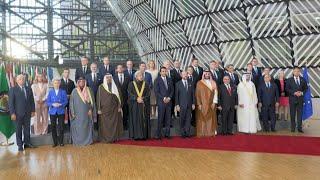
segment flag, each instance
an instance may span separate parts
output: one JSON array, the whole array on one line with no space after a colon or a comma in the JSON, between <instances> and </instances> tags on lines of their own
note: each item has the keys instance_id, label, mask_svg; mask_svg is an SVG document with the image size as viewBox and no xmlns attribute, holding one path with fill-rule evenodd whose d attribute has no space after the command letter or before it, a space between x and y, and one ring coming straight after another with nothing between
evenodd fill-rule
<instances>
[{"instance_id":1,"label":"flag","mask_svg":"<svg viewBox=\"0 0 320 180\"><path fill-rule=\"evenodd\" d=\"M308 71L307 68L303 68L303 77L306 81L308 86L307 90L304 95L304 101L302 114L302 118L304 121L310 118L313 114L312 100L309 81L308 75Z\"/></svg>"},{"instance_id":2,"label":"flag","mask_svg":"<svg viewBox=\"0 0 320 180\"><path fill-rule=\"evenodd\" d=\"M2 95L0 97L0 132L5 135L6 138L8 139L13 135L15 131L15 127L13 121L11 121L11 120L8 108L8 99L9 99L7 94L9 90L9 88L8 84L5 70L4 65L0 65L0 91Z\"/></svg>"}]
</instances>

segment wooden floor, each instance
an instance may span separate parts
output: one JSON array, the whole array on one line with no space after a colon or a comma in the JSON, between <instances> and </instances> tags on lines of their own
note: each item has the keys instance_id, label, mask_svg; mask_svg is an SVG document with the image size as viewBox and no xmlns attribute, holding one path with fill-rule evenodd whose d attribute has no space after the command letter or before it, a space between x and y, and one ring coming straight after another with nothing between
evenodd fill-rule
<instances>
[{"instance_id":1,"label":"wooden floor","mask_svg":"<svg viewBox=\"0 0 320 180\"><path fill-rule=\"evenodd\" d=\"M122 145L99 144L95 144L87 147L75 147L71 145L60 147L54 149L49 146L44 146L18 154L16 146L4 147L0 147L0 180L23 179L211 179L278 179L298 179L309 180L320 179L320 156L291 155L258 153L232 152L219 151L168 148L128 146ZM306 129L306 135L315 136L320 136L320 126L320 121L313 121L310 128ZM278 132L277 134L292 134L285 132Z\"/></svg>"}]
</instances>

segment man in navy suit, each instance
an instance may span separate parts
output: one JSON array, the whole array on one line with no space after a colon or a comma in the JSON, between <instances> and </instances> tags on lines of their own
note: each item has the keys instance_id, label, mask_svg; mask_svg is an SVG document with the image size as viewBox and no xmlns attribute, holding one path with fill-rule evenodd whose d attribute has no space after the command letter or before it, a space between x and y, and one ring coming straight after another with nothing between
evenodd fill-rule
<instances>
[{"instance_id":1,"label":"man in navy suit","mask_svg":"<svg viewBox=\"0 0 320 180\"><path fill-rule=\"evenodd\" d=\"M167 78L167 70L165 67L161 67L160 72L160 74L155 81L154 86L154 91L156 96L158 108L158 118L157 139L161 139L162 137L162 132L163 122L164 124L164 130L165 128L164 136L169 139L170 137L170 133L171 113L172 100L171 102L174 92L173 86L171 78Z\"/></svg>"},{"instance_id":2,"label":"man in navy suit","mask_svg":"<svg viewBox=\"0 0 320 180\"><path fill-rule=\"evenodd\" d=\"M259 104L258 104L261 109L262 116L263 126L265 132L269 132L270 130L270 125L271 127L271 131L273 132L277 131L275 130L276 118L275 110L279 105L279 94L277 85L273 82L271 80L271 76L267 73L264 77L264 83L259 84L258 95L258 100ZM270 120L271 124L269 122Z\"/></svg>"},{"instance_id":3,"label":"man in navy suit","mask_svg":"<svg viewBox=\"0 0 320 180\"><path fill-rule=\"evenodd\" d=\"M97 64L95 63L93 63L90 65L91 73L86 75L85 78L87 82L87 86L90 87L94 94L94 97L96 97L97 91L100 84L102 83L103 79L100 74L100 73L97 72Z\"/></svg>"},{"instance_id":4,"label":"man in navy suit","mask_svg":"<svg viewBox=\"0 0 320 180\"><path fill-rule=\"evenodd\" d=\"M218 108L221 112L222 118L221 125L222 123L222 130L221 134L224 135L233 135L233 125L236 106L237 108L238 100L237 89L235 85L230 83L230 77L227 75L223 77L223 83L219 86L218 95L219 96L218 101Z\"/></svg>"},{"instance_id":5,"label":"man in navy suit","mask_svg":"<svg viewBox=\"0 0 320 180\"><path fill-rule=\"evenodd\" d=\"M136 71L137 70L133 69L133 61L129 59L128 59L126 63L126 69L124 73L130 78L130 81L133 81L134 77L134 75Z\"/></svg>"},{"instance_id":6,"label":"man in navy suit","mask_svg":"<svg viewBox=\"0 0 320 180\"><path fill-rule=\"evenodd\" d=\"M251 60L252 70L252 75L253 81L256 87L256 89L260 88L258 87L259 85L260 79L262 75L262 72L261 67L258 67L259 63L257 59L255 57Z\"/></svg>"},{"instance_id":7,"label":"man in navy suit","mask_svg":"<svg viewBox=\"0 0 320 180\"><path fill-rule=\"evenodd\" d=\"M181 135L183 138L188 137L190 137L190 131L192 115L192 110L196 109L195 108L195 100L194 87L188 80L188 76L186 70L181 73L182 80L178 81L175 86L175 105L178 112L180 112L180 123Z\"/></svg>"},{"instance_id":8,"label":"man in navy suit","mask_svg":"<svg viewBox=\"0 0 320 180\"><path fill-rule=\"evenodd\" d=\"M108 56L104 56L103 61L103 65L101 65L100 69L99 67L99 72L102 77L103 77L108 73L114 75L115 71L115 68L114 70L113 66L110 65L110 61Z\"/></svg>"},{"instance_id":9,"label":"man in navy suit","mask_svg":"<svg viewBox=\"0 0 320 180\"><path fill-rule=\"evenodd\" d=\"M117 67L117 71L113 77L115 83L120 89L121 93L121 97L123 117L123 126L125 130L128 129L128 102L127 104L128 98L128 86L130 82L130 77L123 72L123 67L122 65L118 65Z\"/></svg>"},{"instance_id":10,"label":"man in navy suit","mask_svg":"<svg viewBox=\"0 0 320 180\"><path fill-rule=\"evenodd\" d=\"M142 61L139 65L139 71L141 71L143 73L144 79L149 86L149 87L151 90L153 85L152 81L152 77L150 73L146 72L146 64L143 62Z\"/></svg>"},{"instance_id":11,"label":"man in navy suit","mask_svg":"<svg viewBox=\"0 0 320 180\"><path fill-rule=\"evenodd\" d=\"M223 74L221 72L221 70L220 70L216 61L211 61L209 65L210 69L210 71L212 78L216 83L218 85L220 85L222 82Z\"/></svg>"},{"instance_id":12,"label":"man in navy suit","mask_svg":"<svg viewBox=\"0 0 320 180\"><path fill-rule=\"evenodd\" d=\"M304 95L308 87L306 82L305 79L300 76L300 69L299 67L295 67L293 71L293 77L289 78L287 81L286 86L285 88L289 95L290 112L291 122L291 132L295 132L296 125L296 121L295 121L297 118L297 126L298 132L303 133L302 126L302 112L304 100Z\"/></svg>"},{"instance_id":13,"label":"man in navy suit","mask_svg":"<svg viewBox=\"0 0 320 180\"><path fill-rule=\"evenodd\" d=\"M230 84L232 84L236 86L240 83L239 78L239 77L236 73L235 75L234 68L233 64L230 64L226 66L227 72L226 70L225 75L228 75L230 78Z\"/></svg>"},{"instance_id":14,"label":"man in navy suit","mask_svg":"<svg viewBox=\"0 0 320 180\"><path fill-rule=\"evenodd\" d=\"M72 92L75 87L74 81L73 81L69 78L70 70L67 68L66 67L63 71L62 77L60 81L60 88L66 91L68 99L69 101L70 97L70 96ZM66 112L68 119L67 117L68 121L67 129L70 129L70 125L69 110L69 104L68 104L66 105L67 113Z\"/></svg>"},{"instance_id":15,"label":"man in navy suit","mask_svg":"<svg viewBox=\"0 0 320 180\"><path fill-rule=\"evenodd\" d=\"M83 77L86 76L86 75L91 73L90 69L88 65L89 61L89 58L87 57L82 57L81 60L81 68L77 68L75 74L75 78L76 82L79 78L79 77Z\"/></svg>"},{"instance_id":16,"label":"man in navy suit","mask_svg":"<svg viewBox=\"0 0 320 180\"><path fill-rule=\"evenodd\" d=\"M193 76L195 78L196 82L200 80L201 78L202 80L203 68L199 66L199 64L198 59L194 58L193 58L191 64L191 65L193 68L194 69Z\"/></svg>"},{"instance_id":17,"label":"man in navy suit","mask_svg":"<svg viewBox=\"0 0 320 180\"><path fill-rule=\"evenodd\" d=\"M30 87L26 87L25 84L25 80L24 76L21 74L17 76L16 80L17 84L16 86L11 88L9 92L9 109L11 117L12 120L15 121L16 125L16 139L19 151L23 151L24 149L25 148L32 148L36 147L34 146L30 143L30 120L35 114L35 106L33 93ZM24 140L22 140L22 132L23 130ZM23 147L24 144L24 148Z\"/></svg>"}]
</instances>

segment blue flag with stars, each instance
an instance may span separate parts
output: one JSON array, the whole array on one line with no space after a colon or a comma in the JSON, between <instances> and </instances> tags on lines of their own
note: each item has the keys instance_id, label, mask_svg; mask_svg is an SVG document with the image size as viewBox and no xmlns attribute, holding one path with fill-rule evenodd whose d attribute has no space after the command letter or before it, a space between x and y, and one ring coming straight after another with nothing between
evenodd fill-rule
<instances>
[{"instance_id":1,"label":"blue flag with stars","mask_svg":"<svg viewBox=\"0 0 320 180\"><path fill-rule=\"evenodd\" d=\"M309 119L313 114L312 100L309 81L308 75L308 71L307 68L303 68L303 77L306 81L308 86L308 88L305 93L304 96L304 101L302 115L302 119L305 120Z\"/></svg>"}]
</instances>

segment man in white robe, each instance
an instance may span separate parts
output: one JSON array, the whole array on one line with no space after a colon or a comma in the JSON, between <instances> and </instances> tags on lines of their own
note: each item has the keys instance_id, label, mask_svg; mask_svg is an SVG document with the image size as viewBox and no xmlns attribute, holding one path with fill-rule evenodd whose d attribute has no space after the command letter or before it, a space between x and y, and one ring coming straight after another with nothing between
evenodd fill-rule
<instances>
[{"instance_id":1,"label":"man in white robe","mask_svg":"<svg viewBox=\"0 0 320 180\"><path fill-rule=\"evenodd\" d=\"M239 132L248 133L256 133L256 132L261 130L261 127L259 119L259 115L257 107L258 100L255 86L253 82L251 80L251 74L247 73L246 73L242 75L242 80L238 86L238 99L239 105L237 110L238 126L238 130Z\"/></svg>"}]
</instances>

